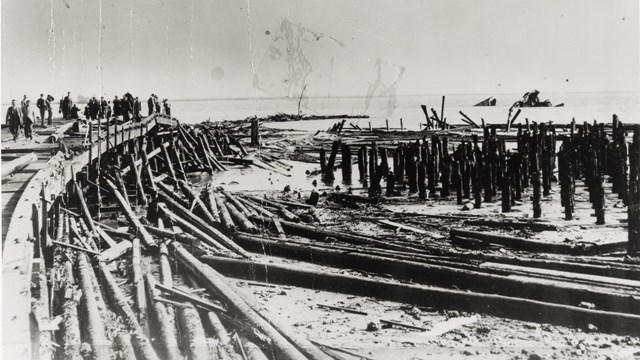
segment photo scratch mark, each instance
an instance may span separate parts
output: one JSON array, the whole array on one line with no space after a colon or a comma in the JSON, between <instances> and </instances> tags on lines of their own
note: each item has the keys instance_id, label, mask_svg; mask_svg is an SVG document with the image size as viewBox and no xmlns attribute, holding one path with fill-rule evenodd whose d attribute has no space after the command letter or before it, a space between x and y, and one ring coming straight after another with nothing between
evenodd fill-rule
<instances>
[{"instance_id":1,"label":"photo scratch mark","mask_svg":"<svg viewBox=\"0 0 640 360\"><path fill-rule=\"evenodd\" d=\"M367 35L374 38L385 42L389 44L394 44L393 42L389 40L377 35L370 32L365 31L360 29L355 28L351 28L356 31Z\"/></svg>"}]
</instances>

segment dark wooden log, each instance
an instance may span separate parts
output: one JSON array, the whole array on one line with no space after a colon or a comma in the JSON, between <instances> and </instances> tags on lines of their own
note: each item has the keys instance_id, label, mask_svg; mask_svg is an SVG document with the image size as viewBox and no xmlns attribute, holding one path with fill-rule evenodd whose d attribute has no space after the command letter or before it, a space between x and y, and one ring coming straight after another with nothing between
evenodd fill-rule
<instances>
[{"instance_id":1,"label":"dark wooden log","mask_svg":"<svg viewBox=\"0 0 640 360\"><path fill-rule=\"evenodd\" d=\"M63 314L62 326L63 336L62 334L63 346L62 352L65 359L81 360L80 349L82 342L78 309L78 302L75 298L73 263L68 260L63 263L62 289L61 292L64 297L62 308L62 316Z\"/></svg>"},{"instance_id":2,"label":"dark wooden log","mask_svg":"<svg viewBox=\"0 0 640 360\"><path fill-rule=\"evenodd\" d=\"M142 180L140 174L136 165L135 164L135 160L134 156L130 154L129 157L129 161L135 180L137 192L137 199L140 205L147 206L147 201L144 188L142 184Z\"/></svg>"},{"instance_id":3,"label":"dark wooden log","mask_svg":"<svg viewBox=\"0 0 640 360\"><path fill-rule=\"evenodd\" d=\"M246 318L247 322L269 337L272 341L272 345L278 358L297 359L307 359L304 355L290 343L275 329L263 318L259 315L230 287L225 278L210 267L204 265L181 246L178 244L173 244L177 259L181 262L200 283L204 285L211 291L220 295L223 300L235 311L241 314Z\"/></svg>"},{"instance_id":4,"label":"dark wooden log","mask_svg":"<svg viewBox=\"0 0 640 360\"><path fill-rule=\"evenodd\" d=\"M230 215L228 210L224 203L217 194L214 194L214 199L218 209L221 222L230 234L236 233L236 226Z\"/></svg>"},{"instance_id":5,"label":"dark wooden log","mask_svg":"<svg viewBox=\"0 0 640 360\"><path fill-rule=\"evenodd\" d=\"M182 358L179 351L174 322L172 318L167 311L167 307L163 302L153 300L159 296L159 292L155 288L156 281L151 273L147 272L144 276L148 298L152 299L151 315L149 320L150 330L158 335L156 339L157 346L165 359L170 360L181 360Z\"/></svg>"},{"instance_id":6,"label":"dark wooden log","mask_svg":"<svg viewBox=\"0 0 640 360\"><path fill-rule=\"evenodd\" d=\"M223 245L206 233L199 228L192 224L192 222L182 217L168 209L164 203L160 203L159 206L159 210L173 222L181 228L186 232L192 235L205 244L211 247L217 251L225 251L226 249Z\"/></svg>"},{"instance_id":7,"label":"dark wooden log","mask_svg":"<svg viewBox=\"0 0 640 360\"><path fill-rule=\"evenodd\" d=\"M131 274L131 278L135 291L135 304L140 325L144 329L146 329L147 315L147 302L145 289L143 279L141 264L141 254L140 241L138 238L134 238L132 242L132 249L131 266L132 270Z\"/></svg>"},{"instance_id":8,"label":"dark wooden log","mask_svg":"<svg viewBox=\"0 0 640 360\"><path fill-rule=\"evenodd\" d=\"M157 355L143 329L140 325L134 312L129 305L127 299L104 263L100 263L99 267L105 290L111 299L114 306L126 325L131 334L131 341L133 346L136 351L138 357L147 360L160 360Z\"/></svg>"},{"instance_id":9,"label":"dark wooden log","mask_svg":"<svg viewBox=\"0 0 640 360\"><path fill-rule=\"evenodd\" d=\"M152 249L156 248L157 246L156 242L144 227L138 218L134 213L127 202L117 189L115 185L109 180L107 180L107 183L129 222L131 227L147 248Z\"/></svg>"},{"instance_id":10,"label":"dark wooden log","mask_svg":"<svg viewBox=\"0 0 640 360\"><path fill-rule=\"evenodd\" d=\"M100 290L95 279L95 274L88 259L85 254L78 254L77 261L78 271L80 283L80 288L82 289L83 319L84 331L86 331L86 337L92 347L92 359L110 359L110 351L111 345L107 338L104 324L100 309L105 309L100 304L102 295L98 295Z\"/></svg>"},{"instance_id":11,"label":"dark wooden log","mask_svg":"<svg viewBox=\"0 0 640 360\"><path fill-rule=\"evenodd\" d=\"M246 252L236 245L234 242L221 232L187 209L185 208L163 193L159 193L159 198L166 203L175 213L181 217L180 221L181 225L185 223L185 219L189 225L184 224L191 229L196 228L208 236L209 239L205 238L200 239L206 242L211 242L209 245L226 248L244 257L247 256ZM191 233L195 236L199 236L194 233Z\"/></svg>"},{"instance_id":12,"label":"dark wooden log","mask_svg":"<svg viewBox=\"0 0 640 360\"><path fill-rule=\"evenodd\" d=\"M580 327L586 327L590 324L597 326L601 331L622 334L640 334L640 315L589 309L570 305L491 294L487 294L409 284L403 284L377 278L373 279L356 276L302 268L298 266L269 264L246 260L235 260L218 257L205 257L207 263L224 275L256 281L267 281L267 273L269 283L292 285L334 292L346 293L358 296L369 296L384 300L394 301L422 306L427 306L482 313L494 316L513 318L528 321L543 322Z\"/></svg>"},{"instance_id":13,"label":"dark wooden log","mask_svg":"<svg viewBox=\"0 0 640 360\"><path fill-rule=\"evenodd\" d=\"M229 213L234 220L234 222L238 223L241 229L246 232L253 233L258 233L259 231L257 227L246 217L244 213L237 209L234 204L228 202L224 205L228 208Z\"/></svg>"},{"instance_id":14,"label":"dark wooden log","mask_svg":"<svg viewBox=\"0 0 640 360\"><path fill-rule=\"evenodd\" d=\"M195 307L191 306L179 307L177 313L178 325L181 342L186 350L189 359L196 360L209 360L209 351L206 337L200 317Z\"/></svg>"}]
</instances>

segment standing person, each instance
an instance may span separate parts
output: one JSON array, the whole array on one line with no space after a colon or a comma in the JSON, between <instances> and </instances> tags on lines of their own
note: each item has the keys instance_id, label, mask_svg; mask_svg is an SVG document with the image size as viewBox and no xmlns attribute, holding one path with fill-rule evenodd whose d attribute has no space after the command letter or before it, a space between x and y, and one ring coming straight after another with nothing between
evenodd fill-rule
<instances>
[{"instance_id":1,"label":"standing person","mask_svg":"<svg viewBox=\"0 0 640 360\"><path fill-rule=\"evenodd\" d=\"M171 107L167 99L164 99L163 101L164 111L167 116L171 116Z\"/></svg>"},{"instance_id":2,"label":"standing person","mask_svg":"<svg viewBox=\"0 0 640 360\"><path fill-rule=\"evenodd\" d=\"M50 95L48 94L46 99L45 106L46 109L48 114L47 123L48 125L52 125L52 103L54 100L54 98Z\"/></svg>"},{"instance_id":3,"label":"standing person","mask_svg":"<svg viewBox=\"0 0 640 360\"><path fill-rule=\"evenodd\" d=\"M27 97L27 96L26 93L23 97L23 98L21 102L21 109L23 109L26 107Z\"/></svg>"},{"instance_id":4,"label":"standing person","mask_svg":"<svg viewBox=\"0 0 640 360\"><path fill-rule=\"evenodd\" d=\"M127 94L125 94L122 99L120 103L123 116L123 121L126 122L130 120L130 117L132 109L131 104L128 98Z\"/></svg>"},{"instance_id":5,"label":"standing person","mask_svg":"<svg viewBox=\"0 0 640 360\"><path fill-rule=\"evenodd\" d=\"M63 115L66 114L64 117L66 121L70 119L70 111L73 106L73 102L71 97L70 92L68 92L63 101Z\"/></svg>"},{"instance_id":6,"label":"standing person","mask_svg":"<svg viewBox=\"0 0 640 360\"><path fill-rule=\"evenodd\" d=\"M156 113L160 113L161 111L161 106L159 102L158 97L156 94L154 97L154 101L155 111Z\"/></svg>"},{"instance_id":7,"label":"standing person","mask_svg":"<svg viewBox=\"0 0 640 360\"><path fill-rule=\"evenodd\" d=\"M21 116L22 114L21 109L17 108L15 99L13 99L10 106L7 110L6 119L6 123L8 123L10 128L10 132L11 132L15 141L17 140L19 133L19 129L22 125L21 120Z\"/></svg>"},{"instance_id":8,"label":"standing person","mask_svg":"<svg viewBox=\"0 0 640 360\"><path fill-rule=\"evenodd\" d=\"M117 95L114 97L113 104L113 113L114 117L121 115L121 103Z\"/></svg>"},{"instance_id":9,"label":"standing person","mask_svg":"<svg viewBox=\"0 0 640 360\"><path fill-rule=\"evenodd\" d=\"M44 127L45 112L46 108L44 96L43 94L40 94L40 98L37 100L37 104L36 105L40 112L41 124L42 127Z\"/></svg>"},{"instance_id":10,"label":"standing person","mask_svg":"<svg viewBox=\"0 0 640 360\"><path fill-rule=\"evenodd\" d=\"M96 97L92 97L92 103L90 107L91 118L92 120L96 120L98 118L100 111L100 103L97 99Z\"/></svg>"},{"instance_id":11,"label":"standing person","mask_svg":"<svg viewBox=\"0 0 640 360\"><path fill-rule=\"evenodd\" d=\"M58 113L63 115L63 119L65 119L66 118L65 113L66 115L64 108L64 95L60 97L59 104L59 109Z\"/></svg>"},{"instance_id":12,"label":"standing person","mask_svg":"<svg viewBox=\"0 0 640 360\"><path fill-rule=\"evenodd\" d=\"M154 103L154 93L153 95L152 93L147 102L148 108L148 116L151 116L153 113L155 108Z\"/></svg>"},{"instance_id":13,"label":"standing person","mask_svg":"<svg viewBox=\"0 0 640 360\"><path fill-rule=\"evenodd\" d=\"M29 140L33 140L32 134L32 130L35 116L34 115L31 109L30 104L30 100L26 100L25 105L22 110L23 110L23 119L25 138Z\"/></svg>"},{"instance_id":14,"label":"standing person","mask_svg":"<svg viewBox=\"0 0 640 360\"><path fill-rule=\"evenodd\" d=\"M141 102L140 102L138 97L135 97L134 102L134 120L136 121L140 121L141 117Z\"/></svg>"},{"instance_id":15,"label":"standing person","mask_svg":"<svg viewBox=\"0 0 640 360\"><path fill-rule=\"evenodd\" d=\"M104 119L107 113L108 103L104 98L105 97L101 96L100 105L100 113L99 115L100 119Z\"/></svg>"},{"instance_id":16,"label":"standing person","mask_svg":"<svg viewBox=\"0 0 640 360\"><path fill-rule=\"evenodd\" d=\"M109 101L107 102L106 115L106 119L109 120L110 120L112 115L112 111L111 102Z\"/></svg>"}]
</instances>

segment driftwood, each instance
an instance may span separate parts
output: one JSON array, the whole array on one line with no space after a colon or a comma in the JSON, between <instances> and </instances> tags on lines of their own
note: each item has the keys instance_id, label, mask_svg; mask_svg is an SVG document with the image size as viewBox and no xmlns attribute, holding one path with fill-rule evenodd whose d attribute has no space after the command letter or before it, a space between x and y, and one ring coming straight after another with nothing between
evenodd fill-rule
<instances>
[{"instance_id":1,"label":"driftwood","mask_svg":"<svg viewBox=\"0 0 640 360\"><path fill-rule=\"evenodd\" d=\"M124 240L112 247L102 252L98 255L97 260L103 262L108 263L113 261L119 258L128 252L132 247L132 241Z\"/></svg>"},{"instance_id":2,"label":"driftwood","mask_svg":"<svg viewBox=\"0 0 640 360\"><path fill-rule=\"evenodd\" d=\"M227 249L215 239L210 236L206 233L195 226L188 220L185 219L169 210L164 203L160 203L158 207L161 212L166 216L173 222L185 231L194 236L203 243L213 248L218 251L226 251Z\"/></svg>"},{"instance_id":3,"label":"driftwood","mask_svg":"<svg viewBox=\"0 0 640 360\"><path fill-rule=\"evenodd\" d=\"M619 249L624 249L626 245L626 241L622 241L597 245L599 244L588 244L575 246L563 243L555 243L529 239L519 238L495 234L457 229L451 229L450 234L454 242L464 242L467 238L479 240L488 243L497 244L519 250L563 254L582 255L593 254L601 252L605 253Z\"/></svg>"},{"instance_id":4,"label":"driftwood","mask_svg":"<svg viewBox=\"0 0 640 360\"><path fill-rule=\"evenodd\" d=\"M149 299L152 299L151 316L149 320L150 330L152 330L159 335L156 339L160 344L159 348L161 349L164 356L169 360L177 360L182 359L178 346L174 322L173 321L167 311L167 307L163 302L153 300L159 296L159 292L155 288L156 281L151 273L145 273L144 277L147 291L147 295Z\"/></svg>"},{"instance_id":5,"label":"driftwood","mask_svg":"<svg viewBox=\"0 0 640 360\"><path fill-rule=\"evenodd\" d=\"M100 310L100 301L99 290L93 269L85 254L78 254L77 262L80 284L83 294L82 300L84 312L83 316L86 334L86 336L92 348L92 358L97 360L100 359L110 360L110 343L107 338Z\"/></svg>"},{"instance_id":6,"label":"driftwood","mask_svg":"<svg viewBox=\"0 0 640 360\"><path fill-rule=\"evenodd\" d=\"M578 304L584 301L593 303L601 309L640 314L638 307L639 300L634 299L621 289L614 291L610 288L601 287L594 283L584 284L577 284L572 281L563 281L500 275L483 272L481 268L467 267L458 267L412 261L393 259L387 257L365 254L357 251L349 252L338 250L278 242L242 234L235 239L249 250L261 253L265 250L272 254L330 266L346 267L369 272L390 274L398 278L435 286L452 287L485 293L522 297L530 299L565 304Z\"/></svg>"},{"instance_id":7,"label":"driftwood","mask_svg":"<svg viewBox=\"0 0 640 360\"><path fill-rule=\"evenodd\" d=\"M132 271L131 273L132 277L132 282L135 289L135 303L138 314L138 319L141 326L144 330L146 327L146 322L147 302L142 274L140 241L138 238L134 238L132 244L132 259L131 263Z\"/></svg>"},{"instance_id":8,"label":"driftwood","mask_svg":"<svg viewBox=\"0 0 640 360\"><path fill-rule=\"evenodd\" d=\"M505 317L529 321L542 322L586 328L590 323L602 331L620 334L640 334L640 315L589 309L576 306L551 303L492 294L487 294L410 284L402 284L381 279L374 279L302 268L298 266L259 263L247 260L230 259L218 257L206 257L204 261L225 275L237 278L264 281L268 279L270 283L291 285L361 296L367 296L419 306L426 306L482 313L493 316Z\"/></svg>"},{"instance_id":9,"label":"driftwood","mask_svg":"<svg viewBox=\"0 0 640 360\"><path fill-rule=\"evenodd\" d=\"M1 173L2 179L10 175L23 169L32 163L36 162L38 159L36 153L29 153L18 158L7 162L3 161L2 166Z\"/></svg>"},{"instance_id":10,"label":"driftwood","mask_svg":"<svg viewBox=\"0 0 640 360\"><path fill-rule=\"evenodd\" d=\"M236 232L236 226L231 217L227 208L221 198L217 194L211 193L213 194L216 205L219 212L219 217L223 225L227 230L228 232L232 234Z\"/></svg>"},{"instance_id":11,"label":"driftwood","mask_svg":"<svg viewBox=\"0 0 640 360\"><path fill-rule=\"evenodd\" d=\"M177 244L171 244L174 248L177 258L189 271L196 278L211 291L220 295L223 300L236 311L241 314L246 318L247 322L272 339L272 345L278 357L290 359L306 359L306 357L302 354L276 330L261 317L230 287L222 276L210 267L206 266L194 257L181 246Z\"/></svg>"},{"instance_id":12,"label":"driftwood","mask_svg":"<svg viewBox=\"0 0 640 360\"><path fill-rule=\"evenodd\" d=\"M128 220L130 225L147 248L152 249L158 247L155 241L151 236L144 227L127 202L117 189L115 185L111 181L107 180L107 183L111 189L111 190Z\"/></svg>"},{"instance_id":13,"label":"driftwood","mask_svg":"<svg viewBox=\"0 0 640 360\"><path fill-rule=\"evenodd\" d=\"M131 334L131 342L139 357L148 360L159 360L157 355L143 329L140 325L134 312L129 305L127 299L108 269L105 264L101 263L99 267L101 275L104 281L103 283L106 290L112 300L114 306L126 325Z\"/></svg>"},{"instance_id":14,"label":"driftwood","mask_svg":"<svg viewBox=\"0 0 640 360\"><path fill-rule=\"evenodd\" d=\"M177 320L183 346L186 349L189 359L196 360L209 360L209 351L204 329L199 314L195 307L191 306L179 307L177 313Z\"/></svg>"},{"instance_id":15,"label":"driftwood","mask_svg":"<svg viewBox=\"0 0 640 360\"><path fill-rule=\"evenodd\" d=\"M192 229L196 228L201 232L205 233L210 238L215 240L213 241L214 245L222 246L242 256L247 257L246 252L225 235L218 230L212 227L211 224L207 224L204 220L194 214L190 211L171 199L171 198L159 192L160 199L166 203L175 213L174 215L177 215L183 219L188 220L188 225L184 224ZM185 223L183 220L181 224Z\"/></svg>"}]
</instances>

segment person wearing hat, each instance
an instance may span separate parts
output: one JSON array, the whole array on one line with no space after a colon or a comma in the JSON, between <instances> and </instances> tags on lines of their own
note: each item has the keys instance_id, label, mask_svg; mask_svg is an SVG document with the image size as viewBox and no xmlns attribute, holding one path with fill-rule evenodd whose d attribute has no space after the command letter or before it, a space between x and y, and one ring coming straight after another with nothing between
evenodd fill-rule
<instances>
[{"instance_id":1,"label":"person wearing hat","mask_svg":"<svg viewBox=\"0 0 640 360\"><path fill-rule=\"evenodd\" d=\"M8 123L11 132L15 142L19 135L19 129L22 125L21 118L22 114L20 109L16 106L16 99L12 99L11 105L7 110L6 119L6 123Z\"/></svg>"},{"instance_id":2,"label":"person wearing hat","mask_svg":"<svg viewBox=\"0 0 640 360\"><path fill-rule=\"evenodd\" d=\"M151 94L151 95L147 102L148 108L148 116L151 116L153 113L155 108L154 101L154 94Z\"/></svg>"},{"instance_id":3,"label":"person wearing hat","mask_svg":"<svg viewBox=\"0 0 640 360\"><path fill-rule=\"evenodd\" d=\"M40 93L40 97L37 101L36 105L40 112L41 124L42 127L44 127L45 111L45 102L44 95Z\"/></svg>"}]
</instances>

